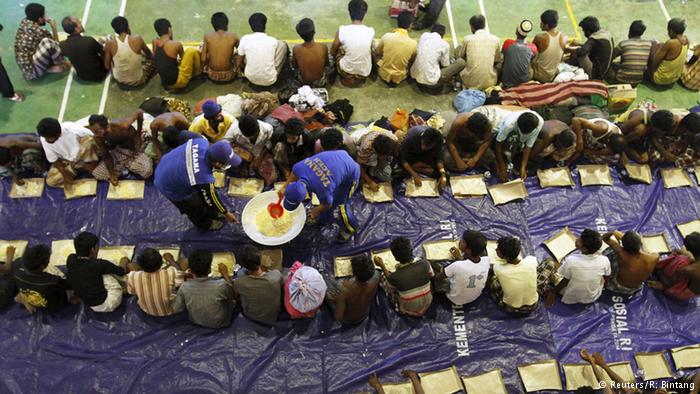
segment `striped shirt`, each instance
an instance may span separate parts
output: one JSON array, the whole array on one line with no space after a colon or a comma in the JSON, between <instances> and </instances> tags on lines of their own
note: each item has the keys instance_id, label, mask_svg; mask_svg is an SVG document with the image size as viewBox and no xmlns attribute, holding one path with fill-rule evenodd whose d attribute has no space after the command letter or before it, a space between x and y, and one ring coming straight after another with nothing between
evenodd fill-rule
<instances>
[{"instance_id":1,"label":"striped shirt","mask_svg":"<svg viewBox=\"0 0 700 394\"><path fill-rule=\"evenodd\" d=\"M175 313L173 305L175 297L175 290L183 283L184 273L178 270L174 267L169 267L155 272L135 271L129 273L127 277L127 292L137 296L139 307L147 314L154 316L167 316Z\"/></svg>"},{"instance_id":2,"label":"striped shirt","mask_svg":"<svg viewBox=\"0 0 700 394\"><path fill-rule=\"evenodd\" d=\"M618 82L636 84L642 81L646 70L652 45L651 41L637 38L622 41L618 45L617 49L621 54L621 67L617 74L617 78Z\"/></svg>"}]
</instances>

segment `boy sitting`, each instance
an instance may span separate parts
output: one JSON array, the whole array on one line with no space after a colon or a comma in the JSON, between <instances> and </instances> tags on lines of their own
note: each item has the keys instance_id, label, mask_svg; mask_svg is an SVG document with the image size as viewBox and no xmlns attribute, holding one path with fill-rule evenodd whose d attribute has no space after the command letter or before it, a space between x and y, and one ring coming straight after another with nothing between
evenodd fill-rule
<instances>
[{"instance_id":1,"label":"boy sitting","mask_svg":"<svg viewBox=\"0 0 700 394\"><path fill-rule=\"evenodd\" d=\"M642 285L650 276L653 272L656 264L659 260L659 255L655 253L648 253L642 250L642 240L638 234L633 231L629 231L623 234L618 231L606 233L603 237L604 242L610 246L610 249L604 253L609 259L611 263L611 270L612 274L606 279L606 289L620 294L630 295L641 289Z\"/></svg>"},{"instance_id":2,"label":"boy sitting","mask_svg":"<svg viewBox=\"0 0 700 394\"><path fill-rule=\"evenodd\" d=\"M183 283L184 273L180 265L176 262L171 254L167 252L162 258L158 251L152 248L146 248L139 256L137 261L138 265L137 269L129 273L127 277L127 292L137 296L139 307L147 314L153 316L168 316L175 313L173 306L175 295L175 290ZM163 268L163 260L167 261L167 266Z\"/></svg>"},{"instance_id":3,"label":"boy sitting","mask_svg":"<svg viewBox=\"0 0 700 394\"><path fill-rule=\"evenodd\" d=\"M508 312L520 315L528 315L536 308L539 298L538 290L539 286L538 279L538 263L536 257L530 256L520 259L521 243L516 237L503 237L498 240L496 253L499 258L505 260L505 264L493 264L493 275L490 282L490 288L491 296L497 304Z\"/></svg>"},{"instance_id":4,"label":"boy sitting","mask_svg":"<svg viewBox=\"0 0 700 394\"><path fill-rule=\"evenodd\" d=\"M42 310L48 313L56 312L66 306L68 301L66 292L70 287L67 280L55 275L44 272L44 269L48 266L51 250L47 245L37 245L27 249L17 267L13 270L14 272L15 283L19 292L15 300L22 304L31 315L38 310Z\"/></svg>"},{"instance_id":5,"label":"boy sitting","mask_svg":"<svg viewBox=\"0 0 700 394\"><path fill-rule=\"evenodd\" d=\"M276 322L281 306L282 277L280 271L276 270L267 271L261 264L259 249L253 246L249 245L243 247L237 255L237 262L247 271L245 275L237 277L233 282L236 299L240 301L243 314L251 320L264 324L271 325Z\"/></svg>"},{"instance_id":6,"label":"boy sitting","mask_svg":"<svg viewBox=\"0 0 700 394\"><path fill-rule=\"evenodd\" d=\"M365 255L361 255L352 258L351 263L353 273L353 277L341 282L336 281L328 276L323 276L327 284L326 302L333 311L335 319L344 324L351 325L359 324L369 316L370 307L375 297L379 284L380 276L376 271L369 257Z\"/></svg>"},{"instance_id":7,"label":"boy sitting","mask_svg":"<svg viewBox=\"0 0 700 394\"><path fill-rule=\"evenodd\" d=\"M487 240L481 232L474 230L465 230L459 243L459 249L452 248L451 253L456 260L445 267L439 264L433 264L433 268L436 273L436 292L445 293L447 297L454 305L461 306L472 302L480 296L486 284L490 268L489 258L485 256Z\"/></svg>"}]
</instances>

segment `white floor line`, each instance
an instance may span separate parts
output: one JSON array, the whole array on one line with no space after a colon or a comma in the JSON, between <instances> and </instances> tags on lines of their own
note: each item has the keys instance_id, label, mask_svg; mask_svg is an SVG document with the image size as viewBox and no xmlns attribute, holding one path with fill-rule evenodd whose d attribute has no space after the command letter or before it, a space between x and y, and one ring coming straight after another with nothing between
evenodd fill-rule
<instances>
[{"instance_id":1,"label":"white floor line","mask_svg":"<svg viewBox=\"0 0 700 394\"><path fill-rule=\"evenodd\" d=\"M486 24L485 28L486 32L490 32L488 21L488 19L485 8L483 0L478 0L480 11L482 15L486 18Z\"/></svg>"},{"instance_id":2,"label":"white floor line","mask_svg":"<svg viewBox=\"0 0 700 394\"><path fill-rule=\"evenodd\" d=\"M58 116L58 121L62 123L65 113L66 109L70 91L72 84L74 76L74 70L71 70L68 77L64 91L62 100ZM81 21L83 26L87 26L88 18L92 2L92 0L87 0L85 5L84 10Z\"/></svg>"},{"instance_id":3,"label":"white floor line","mask_svg":"<svg viewBox=\"0 0 700 394\"><path fill-rule=\"evenodd\" d=\"M106 106L106 102L108 95L109 89L111 82L111 73L108 73L107 77L105 81L99 106L97 114L103 114ZM121 0L119 12L118 16L124 16L127 3L127 0Z\"/></svg>"},{"instance_id":4,"label":"white floor line","mask_svg":"<svg viewBox=\"0 0 700 394\"><path fill-rule=\"evenodd\" d=\"M663 0L658 0L658 3L667 21L669 21L671 18L669 13L667 9Z\"/></svg>"},{"instance_id":5,"label":"white floor line","mask_svg":"<svg viewBox=\"0 0 700 394\"><path fill-rule=\"evenodd\" d=\"M458 45L458 40L454 24L453 14L452 13L450 0L446 1L447 10L447 14L451 32L453 44L453 47L456 49Z\"/></svg>"}]
</instances>

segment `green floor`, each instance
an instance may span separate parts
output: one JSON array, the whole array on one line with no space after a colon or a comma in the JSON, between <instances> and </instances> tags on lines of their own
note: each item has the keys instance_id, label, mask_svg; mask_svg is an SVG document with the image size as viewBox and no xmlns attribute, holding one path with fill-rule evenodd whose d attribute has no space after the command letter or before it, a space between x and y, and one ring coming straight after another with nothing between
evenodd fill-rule
<instances>
[{"instance_id":1,"label":"green floor","mask_svg":"<svg viewBox=\"0 0 700 394\"><path fill-rule=\"evenodd\" d=\"M128 0L125 15L130 21L132 30L149 40L154 37L152 22L157 17L166 17L172 21L175 38L185 41L198 41L209 28L209 16L216 11L225 11L231 20L230 29L244 35L250 31L246 20L252 12L264 12L268 17L268 33L281 39L298 40L293 25L303 17L310 17L316 21L317 39L331 40L338 25L347 23L346 0L298 0L294 2L246 0L197 2L186 0L164 0L158 1ZM58 115L66 86L67 74L47 76L38 82L25 82L14 61L13 49L14 33L23 15L23 2L16 0L1 0L0 21L6 28L0 34L0 53L16 89L28 97L22 105L0 99L0 132L30 132L41 117ZM450 107L453 94L429 95L419 91L412 83L389 89L381 80L372 79L356 90L345 88L337 84L329 88L332 99L347 98L355 105L355 120L373 119L390 114L397 108L446 109ZM642 19L647 23L649 37L664 39L666 20L657 0L569 0L577 21L588 15L598 15L604 28L610 30L618 40L626 37L628 25L633 19ZM561 28L567 35L575 35L565 0L483 0L490 30L501 38L511 37L518 22L526 17L538 23L539 13L548 8L559 10ZM98 111L104 83L85 83L75 79L69 91L65 120L76 119ZM157 77L144 88L133 91L123 91L113 84L109 87L105 112L110 116L121 116L133 110L147 97L164 94ZM93 0L85 26L88 34L102 36L112 33L108 22L118 13L121 0ZM662 107L687 107L700 100L700 95L677 86L670 90L658 92L641 85L638 90L638 97L654 99ZM671 16L683 16L690 24L687 33L694 44L700 42L700 0L666 0L665 4ZM201 98L250 90L246 84L239 81L219 86L199 79L178 96L193 104ZM459 41L469 31L468 18L480 11L478 0L450 0L455 30ZM378 36L392 29L395 22L387 17L388 0L369 0L370 9L365 22L376 29ZM86 3L82 0L52 0L45 2L47 15L59 20L69 14L82 17ZM446 9L439 20L448 27L448 41L453 42ZM412 32L413 37L418 37L420 32Z\"/></svg>"}]
</instances>

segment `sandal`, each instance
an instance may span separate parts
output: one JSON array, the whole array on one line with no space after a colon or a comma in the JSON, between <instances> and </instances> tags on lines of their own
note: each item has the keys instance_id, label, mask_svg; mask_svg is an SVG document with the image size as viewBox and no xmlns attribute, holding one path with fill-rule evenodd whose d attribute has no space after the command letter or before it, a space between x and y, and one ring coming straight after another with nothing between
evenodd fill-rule
<instances>
[{"instance_id":1,"label":"sandal","mask_svg":"<svg viewBox=\"0 0 700 394\"><path fill-rule=\"evenodd\" d=\"M16 102L23 102L25 99L25 97L21 94L17 92L15 92L14 96L8 98L8 100Z\"/></svg>"}]
</instances>

